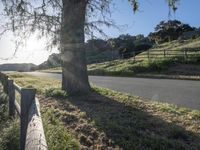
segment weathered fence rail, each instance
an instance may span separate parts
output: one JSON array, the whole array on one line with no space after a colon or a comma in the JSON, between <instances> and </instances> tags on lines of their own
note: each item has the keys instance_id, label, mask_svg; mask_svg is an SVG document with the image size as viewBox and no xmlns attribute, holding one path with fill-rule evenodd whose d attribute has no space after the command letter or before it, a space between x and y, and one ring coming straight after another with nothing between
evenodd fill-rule
<instances>
[{"instance_id":1,"label":"weathered fence rail","mask_svg":"<svg viewBox=\"0 0 200 150\"><path fill-rule=\"evenodd\" d=\"M9 114L11 117L15 117L16 113L15 113L16 111L20 118L20 150L48 150L47 145L44 133L42 121L40 111L39 102L35 95L36 95L36 90L31 88L22 88L15 83L14 82L14 81L4 74L0 72L0 80L4 88L4 92L8 94L9 100ZM21 95L20 105L17 101L15 97L15 93L17 92Z\"/></svg>"},{"instance_id":2,"label":"weathered fence rail","mask_svg":"<svg viewBox=\"0 0 200 150\"><path fill-rule=\"evenodd\" d=\"M151 50L143 51L137 51L133 53L127 53L127 55L131 56L135 59L133 60L138 60L149 59L147 60L155 59L159 59L174 58L178 58L176 57L182 58L186 60L190 58L200 58L200 49L183 48L182 50L173 50L169 49L157 50L153 50L149 51Z\"/></svg>"},{"instance_id":3,"label":"weathered fence rail","mask_svg":"<svg viewBox=\"0 0 200 150\"><path fill-rule=\"evenodd\" d=\"M103 58L98 60L94 59L90 59L91 62L94 63L98 63L107 61L111 61L116 59L133 58L134 62L136 60L143 60L148 59L146 60L157 59L161 59L178 58L176 57L182 58L186 60L192 58L197 59L195 58L200 58L200 48L183 48L182 50L170 49L165 49L161 50L155 49L156 50L138 51L128 52L124 53L117 57L115 57L111 60L110 58L105 59Z\"/></svg>"}]
</instances>

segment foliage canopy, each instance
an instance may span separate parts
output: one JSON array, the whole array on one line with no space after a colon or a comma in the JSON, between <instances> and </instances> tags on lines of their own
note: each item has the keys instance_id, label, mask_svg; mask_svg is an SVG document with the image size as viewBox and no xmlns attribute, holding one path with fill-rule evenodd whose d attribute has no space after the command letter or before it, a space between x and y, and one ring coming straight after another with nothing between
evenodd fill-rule
<instances>
[{"instance_id":1,"label":"foliage canopy","mask_svg":"<svg viewBox=\"0 0 200 150\"><path fill-rule=\"evenodd\" d=\"M48 38L47 48L51 48L54 46L60 46L60 36L62 24L63 0L43 0L39 1L31 0L1 0L4 9L1 15L4 19L4 23L0 25L3 30L2 30L0 34L2 35L8 31L13 31L16 36L16 48L21 44L23 44L24 40L31 36L32 34L37 33L39 39L45 36ZM111 18L111 5L114 3L113 0L84 0L87 5L85 28L85 34L93 36L93 31L95 30L102 34L105 34L100 27L101 25L112 26L117 27ZM169 11L176 11L177 5L180 0L168 0ZM128 0L132 6L135 13L138 9L140 4L138 0ZM81 0L77 0L73 2L78 4ZM99 15L99 17L96 16Z\"/></svg>"},{"instance_id":2,"label":"foliage canopy","mask_svg":"<svg viewBox=\"0 0 200 150\"><path fill-rule=\"evenodd\" d=\"M175 40L181 35L185 32L190 31L194 31L192 30L196 29L187 24L185 24L177 20L170 20L168 21L161 21L155 28L155 32L151 33L149 34L151 35L149 35L151 39L156 41L157 43L161 43L170 41Z\"/></svg>"}]
</instances>

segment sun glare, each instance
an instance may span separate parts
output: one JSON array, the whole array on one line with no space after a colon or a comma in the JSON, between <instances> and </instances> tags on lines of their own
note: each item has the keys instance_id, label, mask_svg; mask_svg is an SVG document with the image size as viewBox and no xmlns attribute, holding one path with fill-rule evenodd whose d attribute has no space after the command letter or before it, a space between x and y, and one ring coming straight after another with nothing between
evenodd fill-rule
<instances>
[{"instance_id":1,"label":"sun glare","mask_svg":"<svg viewBox=\"0 0 200 150\"><path fill-rule=\"evenodd\" d=\"M0 60L0 63L33 63L37 65L45 61L51 53L58 53L58 52L55 48L51 50L47 50L46 47L46 38L39 39L39 40L34 36L30 37L26 42L25 45L19 47L17 50L16 54L14 56L15 50L15 45L13 41L14 40L8 40L6 39L12 37L10 33L9 35L5 36L0 42L0 50L1 48L0 54L0 58L3 60Z\"/></svg>"}]
</instances>

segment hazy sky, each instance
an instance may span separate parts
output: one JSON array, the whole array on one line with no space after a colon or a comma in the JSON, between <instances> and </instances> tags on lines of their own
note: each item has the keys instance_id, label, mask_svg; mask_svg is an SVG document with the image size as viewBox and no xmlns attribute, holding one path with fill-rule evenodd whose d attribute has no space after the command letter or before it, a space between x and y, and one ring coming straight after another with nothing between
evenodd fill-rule
<instances>
[{"instance_id":1,"label":"hazy sky","mask_svg":"<svg viewBox=\"0 0 200 150\"><path fill-rule=\"evenodd\" d=\"M127 34L127 33L132 35L141 34L147 35L154 30L154 28L160 21L169 19L168 12L168 8L166 0L140 0L140 10L134 15L130 5L127 0L113 0L115 3L115 10L113 10L112 18L119 26L123 26L120 31L116 29L110 28L104 28L104 30L108 35L108 37L116 37L121 34ZM45 50L45 43L43 39L38 41L33 37L27 42L27 46L19 50L14 58L7 60L2 60L0 59L0 63L32 63L39 64L46 60L51 53L56 52L56 49L51 52ZM189 24L192 26L199 27L200 25L200 9L199 11L200 4L200 0L181 0L180 4L177 11L175 15L173 13L170 19L176 19ZM0 58L8 58L12 57L13 51L14 53L14 48L13 39L10 33L8 33L2 38L0 38Z\"/></svg>"}]
</instances>

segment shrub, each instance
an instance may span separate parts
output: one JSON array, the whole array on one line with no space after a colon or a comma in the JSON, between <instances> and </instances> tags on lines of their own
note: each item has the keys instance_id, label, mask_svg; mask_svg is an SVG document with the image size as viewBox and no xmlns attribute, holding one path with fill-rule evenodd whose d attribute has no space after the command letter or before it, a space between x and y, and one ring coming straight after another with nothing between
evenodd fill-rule
<instances>
[{"instance_id":1,"label":"shrub","mask_svg":"<svg viewBox=\"0 0 200 150\"><path fill-rule=\"evenodd\" d=\"M8 99L6 95L2 92L2 89L0 89L0 150L18 150L19 148L19 124L18 120L11 120L8 115Z\"/></svg>"},{"instance_id":2,"label":"shrub","mask_svg":"<svg viewBox=\"0 0 200 150\"><path fill-rule=\"evenodd\" d=\"M0 142L0 150L19 150L19 123L16 119L13 123L12 121L10 122L9 123L8 127L3 129L3 131L1 135Z\"/></svg>"},{"instance_id":3,"label":"shrub","mask_svg":"<svg viewBox=\"0 0 200 150\"><path fill-rule=\"evenodd\" d=\"M60 89L54 88L49 88L51 89L46 89L45 92L45 96L48 97L61 98L62 99L67 97L68 96L67 92L64 91Z\"/></svg>"}]
</instances>

